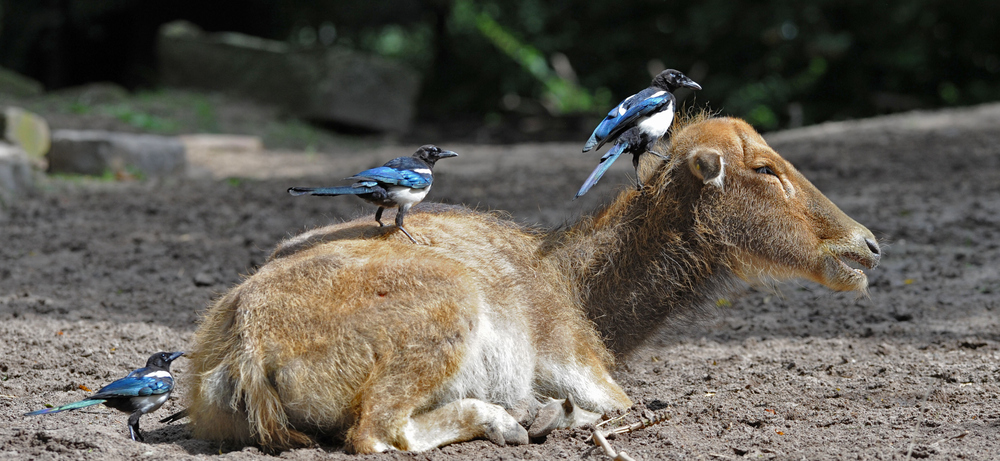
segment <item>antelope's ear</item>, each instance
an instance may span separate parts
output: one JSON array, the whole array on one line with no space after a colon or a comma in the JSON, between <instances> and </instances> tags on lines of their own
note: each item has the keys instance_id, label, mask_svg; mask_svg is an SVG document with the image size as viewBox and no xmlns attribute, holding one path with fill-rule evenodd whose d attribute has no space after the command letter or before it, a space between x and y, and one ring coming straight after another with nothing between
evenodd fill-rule
<instances>
[{"instance_id":1,"label":"antelope's ear","mask_svg":"<svg viewBox=\"0 0 1000 461\"><path fill-rule=\"evenodd\" d=\"M695 148L688 156L688 165L694 175L703 181L704 184L716 186L722 190L725 173L725 162L721 153L716 150L708 148Z\"/></svg>"}]
</instances>

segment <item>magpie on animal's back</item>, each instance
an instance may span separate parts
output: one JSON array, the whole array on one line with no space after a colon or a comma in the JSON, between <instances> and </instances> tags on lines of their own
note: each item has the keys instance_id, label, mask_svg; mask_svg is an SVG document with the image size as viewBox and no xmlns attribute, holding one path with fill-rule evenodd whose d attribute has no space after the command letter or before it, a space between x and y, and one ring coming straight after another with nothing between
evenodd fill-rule
<instances>
[{"instance_id":1,"label":"magpie on animal's back","mask_svg":"<svg viewBox=\"0 0 1000 461\"><path fill-rule=\"evenodd\" d=\"M411 156L392 159L381 166L360 172L346 179L356 182L348 186L314 188L308 187L290 187L287 192L294 196L306 195L325 196L353 195L378 206L375 217L380 226L385 226L380 219L385 208L397 208L395 224L413 243L417 242L403 226L404 218L410 208L423 200L430 190L433 182L433 168L438 160L458 156L455 152L444 150L434 145L423 145Z\"/></svg>"},{"instance_id":2,"label":"magpie on animal's back","mask_svg":"<svg viewBox=\"0 0 1000 461\"><path fill-rule=\"evenodd\" d=\"M26 413L24 416L58 413L64 411L74 410L100 404L130 414L128 425L131 440L144 441L139 428L139 420L141 415L155 411L167 401L174 386L174 381L169 369L171 362L181 356L184 352L159 352L149 357L145 367L134 370L124 377L104 386L94 394L83 400L56 407L47 408Z\"/></svg>"}]
</instances>

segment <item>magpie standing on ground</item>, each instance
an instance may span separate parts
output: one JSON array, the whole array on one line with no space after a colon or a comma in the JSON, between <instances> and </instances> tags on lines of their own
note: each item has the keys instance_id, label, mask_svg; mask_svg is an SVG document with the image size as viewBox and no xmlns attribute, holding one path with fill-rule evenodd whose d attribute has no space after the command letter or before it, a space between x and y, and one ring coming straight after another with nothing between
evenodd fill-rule
<instances>
[{"instance_id":1,"label":"magpie standing on ground","mask_svg":"<svg viewBox=\"0 0 1000 461\"><path fill-rule=\"evenodd\" d=\"M422 201L430 190L433 180L432 169L439 159L458 156L455 152L441 149L433 145L426 145L419 148L412 156L395 158L382 166L363 171L345 179L356 181L350 186L316 188L294 187L288 188L288 193L294 196L307 195L327 196L348 195L355 195L362 199L379 206L375 216L376 221L382 226L381 216L385 208L398 208L395 220L396 226L414 243L418 243L403 226L404 217L411 207Z\"/></svg>"},{"instance_id":2,"label":"magpie standing on ground","mask_svg":"<svg viewBox=\"0 0 1000 461\"><path fill-rule=\"evenodd\" d=\"M633 128L637 130L630 137L628 145L616 145L602 158L600 163L575 197L580 197L588 191L621 153L628 152L632 154L633 165L636 170L637 189L641 191L642 185L638 175L639 156L643 153L651 150L659 139L666 134L673 121L676 108L676 99L672 91L682 87L700 90L701 86L679 71L668 68L656 76L650 86L624 100L611 110L595 130L583 148L583 152L598 149L607 142L619 140L623 134Z\"/></svg>"},{"instance_id":3,"label":"magpie standing on ground","mask_svg":"<svg viewBox=\"0 0 1000 461\"><path fill-rule=\"evenodd\" d=\"M27 413L23 416L48 414L77 409L100 404L131 414L128 421L129 432L133 441L144 441L138 425L141 415L155 411L167 401L174 386L174 382L169 370L172 361L183 355L183 352L160 352L149 357L145 367L134 370L125 377L111 383L86 399L58 407L48 408Z\"/></svg>"}]
</instances>

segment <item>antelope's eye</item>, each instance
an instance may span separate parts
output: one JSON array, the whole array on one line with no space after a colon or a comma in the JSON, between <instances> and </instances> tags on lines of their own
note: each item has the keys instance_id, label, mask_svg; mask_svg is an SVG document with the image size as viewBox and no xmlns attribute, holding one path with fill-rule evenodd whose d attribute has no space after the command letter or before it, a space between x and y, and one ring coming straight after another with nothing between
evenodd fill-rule
<instances>
[{"instance_id":1,"label":"antelope's eye","mask_svg":"<svg viewBox=\"0 0 1000 461\"><path fill-rule=\"evenodd\" d=\"M756 169L755 170L756 173L777 176L777 175L770 167L766 166L763 166Z\"/></svg>"}]
</instances>

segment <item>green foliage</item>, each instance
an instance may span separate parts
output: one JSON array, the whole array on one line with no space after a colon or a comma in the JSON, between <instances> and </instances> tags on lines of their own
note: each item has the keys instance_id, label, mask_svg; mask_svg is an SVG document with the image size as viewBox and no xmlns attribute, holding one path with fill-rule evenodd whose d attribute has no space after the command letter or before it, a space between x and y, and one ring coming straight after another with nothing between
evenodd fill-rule
<instances>
[{"instance_id":1,"label":"green foliage","mask_svg":"<svg viewBox=\"0 0 1000 461\"><path fill-rule=\"evenodd\" d=\"M511 93L557 107L556 113L606 110L614 102L649 84L652 72L663 66L682 70L704 86L697 100L729 114L745 117L760 128L769 129L906 110L1000 100L1000 2L972 1L962 7L930 0L888 0L880 3L834 0L794 1L709 0L702 2L627 0L583 3L564 0L458 0L452 3L444 38L438 41L423 107L424 113L445 114L466 111L485 113L504 111L503 96ZM579 80L559 79L551 62L557 54L566 56Z\"/></svg>"},{"instance_id":2,"label":"green foliage","mask_svg":"<svg viewBox=\"0 0 1000 461\"><path fill-rule=\"evenodd\" d=\"M455 5L454 16L460 23L473 25L487 39L502 52L517 63L544 86L543 103L554 114L566 114L597 111L610 104L610 95L605 91L592 94L569 79L561 76L552 69L543 55L535 48L522 42L484 11L477 11L471 0L459 0Z\"/></svg>"},{"instance_id":3,"label":"green foliage","mask_svg":"<svg viewBox=\"0 0 1000 461\"><path fill-rule=\"evenodd\" d=\"M171 133L177 131L177 123L171 120L137 110L127 104L114 105L104 106L99 109L110 115L134 127L147 132L164 133Z\"/></svg>"},{"instance_id":4,"label":"green foliage","mask_svg":"<svg viewBox=\"0 0 1000 461\"><path fill-rule=\"evenodd\" d=\"M699 104L748 119L760 128L770 129L914 109L972 104L1000 99L1000 1L972 0L959 4L930 0L886 0L879 2L852 0L706 0L698 2L675 0L622 0L599 2L564 0L373 0L364 2L266 1L243 4L245 17L227 16L225 26L273 39L286 39L300 46L348 46L406 62L422 74L424 86L419 105L420 119L478 117L502 120L507 112L524 115L604 112L617 101L648 85L653 73L665 67L682 70L705 87L695 95ZM62 108L69 113L111 118L138 130L161 132L235 132L213 100L151 92L149 102L135 103L77 101ZM33 68L54 60L36 60L41 44L30 37L53 37L47 22L7 20L0 36L0 53L11 68ZM61 36L74 37L79 31L112 30L99 22L126 7L120 2L82 2L88 6L68 16ZM51 8L40 2L7 2L0 16L28 18L35 11ZM69 74L85 70L61 63L46 74ZM290 139L300 126L277 127L275 138ZM83 53L95 65L105 62ZM182 109L196 114L175 117ZM63 2L76 8L80 2Z\"/></svg>"}]
</instances>

